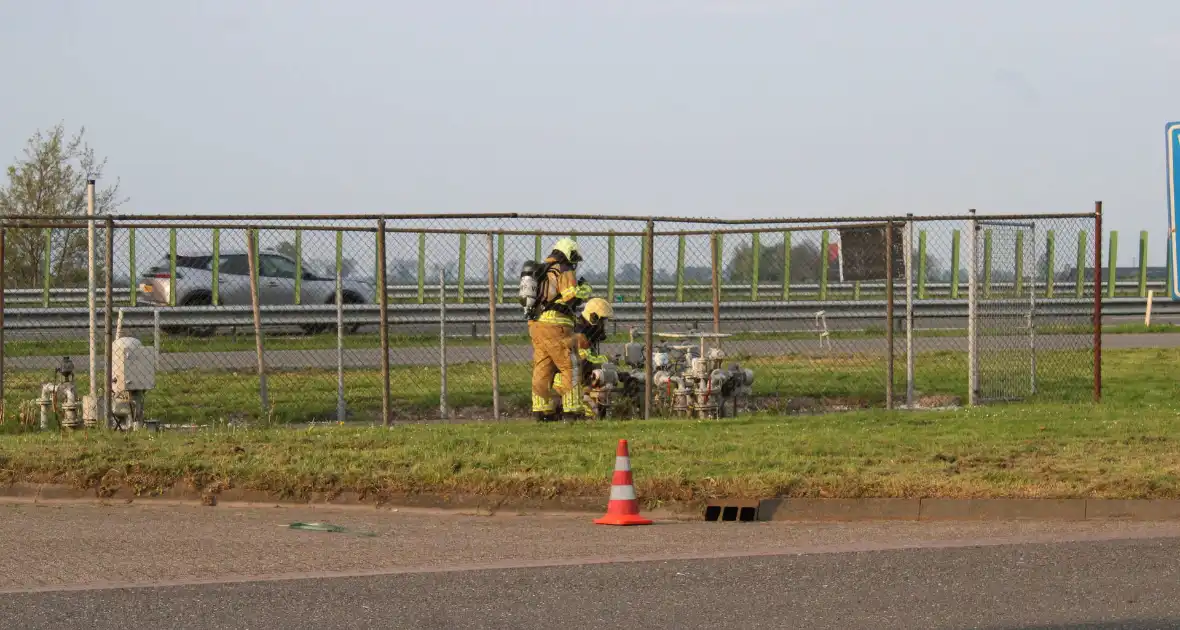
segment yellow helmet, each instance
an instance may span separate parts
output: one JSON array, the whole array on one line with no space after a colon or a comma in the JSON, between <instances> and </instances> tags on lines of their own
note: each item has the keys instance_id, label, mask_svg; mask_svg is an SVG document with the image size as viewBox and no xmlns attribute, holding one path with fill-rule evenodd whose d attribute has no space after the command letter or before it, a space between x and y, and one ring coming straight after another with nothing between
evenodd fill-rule
<instances>
[{"instance_id":1,"label":"yellow helmet","mask_svg":"<svg viewBox=\"0 0 1180 630\"><path fill-rule=\"evenodd\" d=\"M603 298L592 298L586 302L582 310L582 318L592 325L599 323L603 319L608 319L613 317L613 306Z\"/></svg>"},{"instance_id":2,"label":"yellow helmet","mask_svg":"<svg viewBox=\"0 0 1180 630\"><path fill-rule=\"evenodd\" d=\"M553 245L552 250L563 254L568 261L575 264L581 260L581 256L576 241L570 238L562 238Z\"/></svg>"}]
</instances>

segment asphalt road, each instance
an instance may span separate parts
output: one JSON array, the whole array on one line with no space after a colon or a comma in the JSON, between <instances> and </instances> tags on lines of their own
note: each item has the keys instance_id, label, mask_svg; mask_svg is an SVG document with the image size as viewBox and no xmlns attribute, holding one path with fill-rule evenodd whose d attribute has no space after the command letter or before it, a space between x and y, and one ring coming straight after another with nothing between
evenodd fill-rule
<instances>
[{"instance_id":1,"label":"asphalt road","mask_svg":"<svg viewBox=\"0 0 1180 630\"><path fill-rule=\"evenodd\" d=\"M1180 525L1141 523L1000 523L728 524L659 522L653 527L620 530L589 525L589 517L482 517L357 511L209 508L51 507L0 508L0 564L0 628L252 628L260 630L299 628L811 628L870 629L909 628L1180 628ZM372 536L291 531L283 526L293 520L325 520L370 531Z\"/></svg>"}]
</instances>

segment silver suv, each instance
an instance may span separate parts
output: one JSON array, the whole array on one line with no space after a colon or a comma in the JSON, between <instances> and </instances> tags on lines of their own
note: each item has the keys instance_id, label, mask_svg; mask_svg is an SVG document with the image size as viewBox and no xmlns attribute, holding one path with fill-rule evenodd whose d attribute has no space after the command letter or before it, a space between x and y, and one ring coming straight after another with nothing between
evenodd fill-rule
<instances>
[{"instance_id":1,"label":"silver suv","mask_svg":"<svg viewBox=\"0 0 1180 630\"><path fill-rule=\"evenodd\" d=\"M177 255L175 286L176 294L175 305L204 306L213 304L213 257L211 253ZM272 252L260 252L258 258L258 296L260 305L295 305L296 264L294 260L284 255ZM247 253L238 251L220 252L218 264L218 300L220 305L252 305ZM156 305L170 305L170 259L166 256L141 275L136 291L140 300ZM336 279L318 275L304 268L299 292L302 304L335 304ZM345 279L342 286L342 301L346 304L366 304L375 301L375 284ZM201 336L213 333L211 328L179 330ZM318 332L328 326L304 326L306 332Z\"/></svg>"}]
</instances>

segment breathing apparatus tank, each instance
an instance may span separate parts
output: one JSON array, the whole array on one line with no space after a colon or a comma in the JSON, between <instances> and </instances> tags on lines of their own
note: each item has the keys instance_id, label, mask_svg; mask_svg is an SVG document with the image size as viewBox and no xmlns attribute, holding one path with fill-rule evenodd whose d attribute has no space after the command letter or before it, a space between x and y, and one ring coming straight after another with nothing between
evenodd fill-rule
<instances>
[{"instance_id":1,"label":"breathing apparatus tank","mask_svg":"<svg viewBox=\"0 0 1180 630\"><path fill-rule=\"evenodd\" d=\"M539 302L540 281L545 272L546 266L535 261L528 260L523 263L520 272L518 296L519 301L527 318L533 319Z\"/></svg>"}]
</instances>

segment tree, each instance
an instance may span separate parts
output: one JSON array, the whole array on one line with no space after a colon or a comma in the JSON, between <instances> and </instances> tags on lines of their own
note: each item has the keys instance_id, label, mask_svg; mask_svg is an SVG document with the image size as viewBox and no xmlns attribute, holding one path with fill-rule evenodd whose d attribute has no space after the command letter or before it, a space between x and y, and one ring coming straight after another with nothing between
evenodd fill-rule
<instances>
[{"instance_id":1,"label":"tree","mask_svg":"<svg viewBox=\"0 0 1180 630\"><path fill-rule=\"evenodd\" d=\"M107 163L106 159L98 160L94 151L84 140L85 128L69 137L62 123L46 131L37 130L27 141L23 153L7 170L7 185L0 187L0 215L57 223L52 217L85 217L87 212L86 191L88 179L101 180ZM6 244L5 274L12 287L31 287L40 284L46 252L46 231L40 228L9 229ZM50 231L50 273L57 286L83 284L88 276L87 236L85 228L57 227ZM113 185L95 189L95 214L102 215L112 213L129 199L120 196L118 179ZM101 263L103 238L99 230L96 246L96 265Z\"/></svg>"},{"instance_id":2,"label":"tree","mask_svg":"<svg viewBox=\"0 0 1180 630\"><path fill-rule=\"evenodd\" d=\"M813 242L808 241L792 245L791 252L790 281L794 283L817 283L820 276L820 248ZM783 241L770 246L760 246L759 271L760 282L781 282L783 275L785 247ZM737 247L725 268L729 281L737 283L748 282L752 279L752 255L753 249L750 243L742 243ZM828 275L829 281L838 278L837 264L829 264Z\"/></svg>"}]
</instances>

